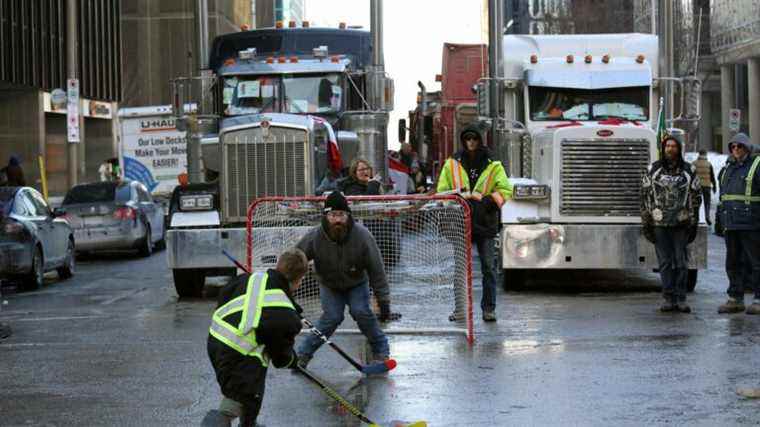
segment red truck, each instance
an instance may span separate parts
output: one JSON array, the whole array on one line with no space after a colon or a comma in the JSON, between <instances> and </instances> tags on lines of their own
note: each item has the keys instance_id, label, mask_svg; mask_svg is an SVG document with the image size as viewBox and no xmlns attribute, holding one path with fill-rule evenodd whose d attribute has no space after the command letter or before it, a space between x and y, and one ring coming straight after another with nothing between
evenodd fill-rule
<instances>
[{"instance_id":1,"label":"red truck","mask_svg":"<svg viewBox=\"0 0 760 427\"><path fill-rule=\"evenodd\" d=\"M461 128L477 119L476 106L477 96L473 88L487 72L488 68L487 46L483 44L461 44L445 43L443 47L442 62L442 73L436 76L436 81L441 82L441 90L437 92L427 92L422 82L418 83L421 90L418 96L416 109L409 112L409 121L410 143L427 171L434 179L437 175L441 164L459 148L458 133ZM403 143L406 139L406 124L403 118L399 125L399 138Z\"/></svg>"}]
</instances>

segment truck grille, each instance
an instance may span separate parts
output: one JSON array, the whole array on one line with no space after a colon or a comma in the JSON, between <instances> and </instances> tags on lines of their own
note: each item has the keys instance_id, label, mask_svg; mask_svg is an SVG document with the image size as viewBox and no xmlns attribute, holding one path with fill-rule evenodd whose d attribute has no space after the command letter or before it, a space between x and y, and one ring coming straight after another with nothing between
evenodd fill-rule
<instances>
[{"instance_id":1,"label":"truck grille","mask_svg":"<svg viewBox=\"0 0 760 427\"><path fill-rule=\"evenodd\" d=\"M640 189L642 176L649 164L649 142L645 139L632 140L628 139L616 140L562 140L561 145L561 163L560 212L566 216L640 216Z\"/></svg>"},{"instance_id":2,"label":"truck grille","mask_svg":"<svg viewBox=\"0 0 760 427\"><path fill-rule=\"evenodd\" d=\"M303 130L271 127L267 138L264 137L260 128L249 129L225 134L223 138L223 157L226 164L226 175L223 183L225 200L223 215L227 221L244 221L247 215L247 208L254 199L266 196L303 196L309 194L310 178L307 172L311 170L307 133Z\"/></svg>"}]
</instances>

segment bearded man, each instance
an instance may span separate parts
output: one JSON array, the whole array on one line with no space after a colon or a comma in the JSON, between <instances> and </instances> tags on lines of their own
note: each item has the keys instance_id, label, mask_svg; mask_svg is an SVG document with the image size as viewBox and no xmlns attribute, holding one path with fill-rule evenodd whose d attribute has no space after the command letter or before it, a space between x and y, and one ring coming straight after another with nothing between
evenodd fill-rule
<instances>
[{"instance_id":1,"label":"bearded man","mask_svg":"<svg viewBox=\"0 0 760 427\"><path fill-rule=\"evenodd\" d=\"M368 340L373 354L373 362L383 361L389 358L389 346L387 338L381 329L378 320L370 307L370 286L380 306L380 322L391 320L389 288L380 252L373 236L363 225L354 222L348 203L342 193L334 191L327 198L324 205L322 224L317 226L302 238L296 246L304 252L309 260L313 260L317 277L320 283L320 298L323 314L315 325L327 338L331 336L344 319L345 306L349 306L349 312L361 331ZM299 364L305 367L323 342L319 337L309 333L298 349Z\"/></svg>"}]
</instances>

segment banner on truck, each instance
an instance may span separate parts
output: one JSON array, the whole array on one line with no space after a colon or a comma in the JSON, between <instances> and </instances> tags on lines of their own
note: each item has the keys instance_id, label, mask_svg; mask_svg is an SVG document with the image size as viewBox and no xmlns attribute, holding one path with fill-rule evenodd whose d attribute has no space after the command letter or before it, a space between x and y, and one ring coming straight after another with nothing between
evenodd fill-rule
<instances>
[{"instance_id":1,"label":"banner on truck","mask_svg":"<svg viewBox=\"0 0 760 427\"><path fill-rule=\"evenodd\" d=\"M124 176L128 179L141 181L151 193L170 193L178 183L177 176L187 171L186 148L186 133L177 131L174 118L167 115L161 116L129 117L122 118L122 154L124 170Z\"/></svg>"}]
</instances>

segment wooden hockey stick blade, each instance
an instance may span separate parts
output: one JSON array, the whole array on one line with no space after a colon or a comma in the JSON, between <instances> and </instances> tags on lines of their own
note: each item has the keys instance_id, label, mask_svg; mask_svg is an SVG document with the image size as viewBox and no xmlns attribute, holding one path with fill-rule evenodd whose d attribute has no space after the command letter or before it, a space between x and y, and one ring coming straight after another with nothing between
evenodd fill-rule
<instances>
[{"instance_id":1,"label":"wooden hockey stick blade","mask_svg":"<svg viewBox=\"0 0 760 427\"><path fill-rule=\"evenodd\" d=\"M363 366L362 371L365 374L370 375L377 374L381 374L389 371L395 368L398 365L394 359L389 359L384 361L380 362L373 363Z\"/></svg>"}]
</instances>

